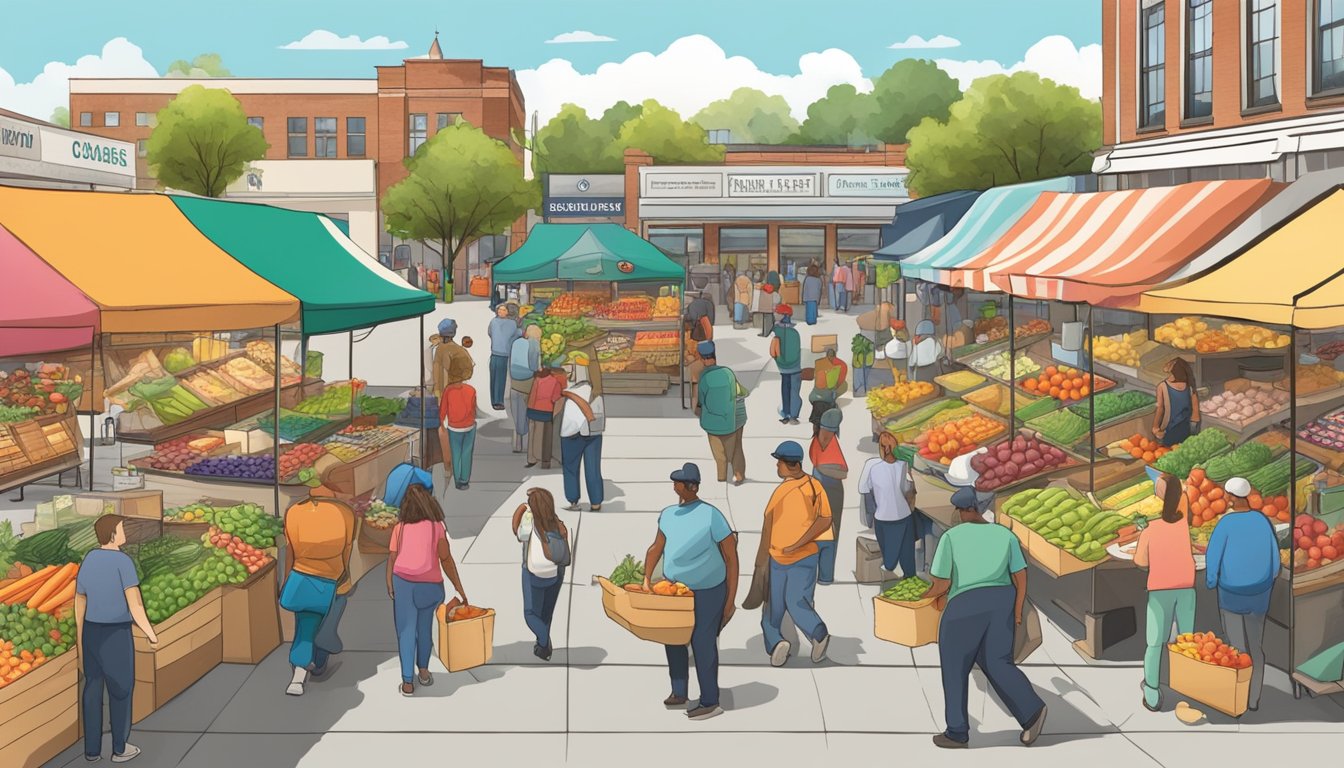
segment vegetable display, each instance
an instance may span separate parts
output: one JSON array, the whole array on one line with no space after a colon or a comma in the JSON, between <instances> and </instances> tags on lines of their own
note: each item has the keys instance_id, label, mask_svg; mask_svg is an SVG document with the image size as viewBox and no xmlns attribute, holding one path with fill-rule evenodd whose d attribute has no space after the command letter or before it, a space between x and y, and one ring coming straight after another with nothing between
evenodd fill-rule
<instances>
[{"instance_id":1,"label":"vegetable display","mask_svg":"<svg viewBox=\"0 0 1344 768\"><path fill-rule=\"evenodd\" d=\"M36 569L52 565L62 565L79 559L80 555L72 551L69 545L69 531L64 528L56 528L19 539L14 548L14 559Z\"/></svg>"},{"instance_id":2,"label":"vegetable display","mask_svg":"<svg viewBox=\"0 0 1344 768\"><path fill-rule=\"evenodd\" d=\"M1044 537L1046 541L1071 553L1081 561L1095 562L1106 558L1105 545L1116 538L1116 531L1130 522L1129 518L1110 512L1103 512L1090 503L1072 496L1062 488L1024 490L1014 495L1003 505L1004 512Z\"/></svg>"},{"instance_id":3,"label":"vegetable display","mask_svg":"<svg viewBox=\"0 0 1344 768\"><path fill-rule=\"evenodd\" d=\"M1203 467L1209 479L1217 483L1222 483L1234 476L1247 476L1270 463L1273 457L1272 450L1266 445L1257 441L1250 441L1229 452L1210 459Z\"/></svg>"},{"instance_id":4,"label":"vegetable display","mask_svg":"<svg viewBox=\"0 0 1344 768\"><path fill-rule=\"evenodd\" d=\"M900 580L883 591L881 596L885 599L897 602L914 602L921 599L932 584L916 576L911 576Z\"/></svg>"},{"instance_id":5,"label":"vegetable display","mask_svg":"<svg viewBox=\"0 0 1344 768\"><path fill-rule=\"evenodd\" d=\"M936 392L933 384L926 382L904 382L893 386L873 389L866 394L866 403L869 410L876 419L883 419L902 411L908 403Z\"/></svg>"},{"instance_id":6,"label":"vegetable display","mask_svg":"<svg viewBox=\"0 0 1344 768\"><path fill-rule=\"evenodd\" d=\"M314 415L328 415L341 414L350 412L356 393L364 389L365 381L356 379L351 381L332 385L326 388L321 395L308 398L297 404L293 410L299 413Z\"/></svg>"},{"instance_id":7,"label":"vegetable display","mask_svg":"<svg viewBox=\"0 0 1344 768\"><path fill-rule=\"evenodd\" d=\"M314 416L282 413L279 422L279 429L282 440L294 442L299 440L317 430L328 426L332 423L326 419ZM267 415L262 415L256 422L258 428L268 435L274 433L274 426L273 419Z\"/></svg>"},{"instance_id":8,"label":"vegetable display","mask_svg":"<svg viewBox=\"0 0 1344 768\"><path fill-rule=\"evenodd\" d=\"M963 392L979 386L986 381L985 377L976 373L965 370L958 370L936 377L935 381L951 392Z\"/></svg>"},{"instance_id":9,"label":"vegetable display","mask_svg":"<svg viewBox=\"0 0 1344 768\"><path fill-rule=\"evenodd\" d=\"M852 338L851 342L852 362L855 367L872 367L875 363L875 348L873 340L862 334L855 334Z\"/></svg>"},{"instance_id":10,"label":"vegetable display","mask_svg":"<svg viewBox=\"0 0 1344 768\"><path fill-rule=\"evenodd\" d=\"M1154 481L1146 479L1122 489L1100 500L1102 509L1116 510L1121 509L1146 498L1154 498L1155 486Z\"/></svg>"},{"instance_id":11,"label":"vegetable display","mask_svg":"<svg viewBox=\"0 0 1344 768\"><path fill-rule=\"evenodd\" d=\"M957 411L957 418L970 414L970 410L959 400L953 399L945 399L936 401L922 406L913 411L902 414L899 418L887 424L887 429L895 434L932 425L930 422L941 415Z\"/></svg>"},{"instance_id":12,"label":"vegetable display","mask_svg":"<svg viewBox=\"0 0 1344 768\"><path fill-rule=\"evenodd\" d=\"M274 559L267 554L243 540L228 533L220 532L218 528L212 527L203 537L203 541L218 549L225 551L238 562L244 566L249 574L255 573Z\"/></svg>"},{"instance_id":13,"label":"vegetable display","mask_svg":"<svg viewBox=\"0 0 1344 768\"><path fill-rule=\"evenodd\" d=\"M1130 437L1108 444L1105 448L1106 453L1113 458L1127 458L1140 459L1149 464L1161 458L1174 449L1164 445L1139 433L1136 433Z\"/></svg>"},{"instance_id":14,"label":"vegetable display","mask_svg":"<svg viewBox=\"0 0 1344 768\"><path fill-rule=\"evenodd\" d=\"M1030 394L1046 395L1062 401L1077 401L1087 397L1094 391L1113 386L1112 382L1068 366L1060 366L1050 365L1045 368L1039 376L1026 378L1020 381L1018 386Z\"/></svg>"},{"instance_id":15,"label":"vegetable display","mask_svg":"<svg viewBox=\"0 0 1344 768\"><path fill-rule=\"evenodd\" d=\"M1010 370L1010 353L1006 350L1000 350L989 354L970 362L971 369L1003 381L1010 380L1010 374L1015 373L1018 377L1034 374L1041 370L1040 366L1024 352L1019 352L1016 359L1015 371Z\"/></svg>"},{"instance_id":16,"label":"vegetable display","mask_svg":"<svg viewBox=\"0 0 1344 768\"><path fill-rule=\"evenodd\" d=\"M633 584L642 585L644 577L644 563L636 561L633 555L627 554L612 572L609 580L617 587L623 587Z\"/></svg>"},{"instance_id":17,"label":"vegetable display","mask_svg":"<svg viewBox=\"0 0 1344 768\"><path fill-rule=\"evenodd\" d=\"M1194 660L1219 666L1240 669L1252 668L1252 660L1250 654L1241 652L1222 641L1211 631L1201 633L1185 633L1178 635L1175 642L1168 645L1171 650Z\"/></svg>"},{"instance_id":18,"label":"vegetable display","mask_svg":"<svg viewBox=\"0 0 1344 768\"><path fill-rule=\"evenodd\" d=\"M1336 561L1344 551L1344 524L1337 524L1333 530L1323 521L1306 514L1301 514L1296 517L1293 533L1295 545L1293 556L1293 572L1310 571Z\"/></svg>"},{"instance_id":19,"label":"vegetable display","mask_svg":"<svg viewBox=\"0 0 1344 768\"><path fill-rule=\"evenodd\" d=\"M1057 410L1062 405L1059 400L1047 396L1036 399L1023 394L1023 399L1027 400L1027 404L1018 406L1016 413L1016 418L1023 421L1027 421Z\"/></svg>"},{"instance_id":20,"label":"vegetable display","mask_svg":"<svg viewBox=\"0 0 1344 768\"><path fill-rule=\"evenodd\" d=\"M992 491L1039 473L1051 470L1068 463L1068 457L1058 448L1044 443L1034 438L1020 435L1010 440L1006 440L990 447L986 453L977 455L971 459L971 465L979 474L975 489L982 491Z\"/></svg>"},{"instance_id":21,"label":"vegetable display","mask_svg":"<svg viewBox=\"0 0 1344 768\"><path fill-rule=\"evenodd\" d=\"M0 370L0 423L23 421L35 415L50 414L62 414L68 412L72 403L77 403L83 393L82 377L69 371L63 364L40 364L34 373L23 367L10 371Z\"/></svg>"},{"instance_id":22,"label":"vegetable display","mask_svg":"<svg viewBox=\"0 0 1344 768\"><path fill-rule=\"evenodd\" d=\"M242 583L247 577L247 568L223 550L211 548L205 559L184 574L163 573L147 577L141 584L141 590L144 597L146 613L152 623L158 624L200 599L217 585Z\"/></svg>"},{"instance_id":23,"label":"vegetable display","mask_svg":"<svg viewBox=\"0 0 1344 768\"><path fill-rule=\"evenodd\" d=\"M1004 424L988 417L978 414L972 415L929 429L918 437L915 442L919 454L926 459L946 465L950 465L952 458L974 451L982 444L1003 433L1007 429Z\"/></svg>"},{"instance_id":24,"label":"vegetable display","mask_svg":"<svg viewBox=\"0 0 1344 768\"><path fill-rule=\"evenodd\" d=\"M1209 427L1188 438L1176 448L1157 460L1152 466L1160 471L1169 473L1179 478L1188 477L1192 468L1196 465L1205 462L1232 446L1232 441L1227 432L1217 428Z\"/></svg>"},{"instance_id":25,"label":"vegetable display","mask_svg":"<svg viewBox=\"0 0 1344 768\"><path fill-rule=\"evenodd\" d=\"M275 546L275 540L283 534L283 521L256 504L244 503L226 508L214 509L212 514L206 516L206 521L217 527L221 532L231 534L254 547L263 549Z\"/></svg>"},{"instance_id":26,"label":"vegetable display","mask_svg":"<svg viewBox=\"0 0 1344 768\"><path fill-rule=\"evenodd\" d=\"M399 509L388 505L381 500L375 500L363 514L364 524L374 529L383 530L392 528L398 521Z\"/></svg>"},{"instance_id":27,"label":"vegetable display","mask_svg":"<svg viewBox=\"0 0 1344 768\"><path fill-rule=\"evenodd\" d=\"M1071 446L1077 443L1088 431L1090 427L1088 420L1081 417L1068 409L1054 411L1027 421L1027 426L1035 430L1050 441L1060 445Z\"/></svg>"},{"instance_id":28,"label":"vegetable display","mask_svg":"<svg viewBox=\"0 0 1344 768\"><path fill-rule=\"evenodd\" d=\"M1267 496L1279 495L1287 492L1291 479L1291 456L1286 454L1246 476L1251 486L1262 495ZM1299 479L1316 471L1319 467L1311 460L1299 455L1296 462L1296 477Z\"/></svg>"},{"instance_id":29,"label":"vegetable display","mask_svg":"<svg viewBox=\"0 0 1344 768\"><path fill-rule=\"evenodd\" d=\"M76 634L73 616L59 619L54 616L21 606L0 607L0 644L0 690L28 673L67 651L73 646Z\"/></svg>"},{"instance_id":30,"label":"vegetable display","mask_svg":"<svg viewBox=\"0 0 1344 768\"><path fill-rule=\"evenodd\" d=\"M279 457L280 477L284 479L292 478L302 469L313 466L314 462L324 454L327 450L321 445L310 443L293 444L289 449Z\"/></svg>"},{"instance_id":31,"label":"vegetable display","mask_svg":"<svg viewBox=\"0 0 1344 768\"><path fill-rule=\"evenodd\" d=\"M370 415L382 418L395 417L405 406L406 400L399 398L391 398L366 395L361 394L357 401L359 412L364 415Z\"/></svg>"},{"instance_id":32,"label":"vegetable display","mask_svg":"<svg viewBox=\"0 0 1344 768\"><path fill-rule=\"evenodd\" d=\"M1135 389L1122 392L1106 392L1096 395L1091 402L1095 412L1095 422L1100 424L1129 413L1147 408L1156 402L1155 396ZM1088 418L1089 405L1085 403L1078 403L1069 407L1070 411L1083 418Z\"/></svg>"},{"instance_id":33,"label":"vegetable display","mask_svg":"<svg viewBox=\"0 0 1344 768\"><path fill-rule=\"evenodd\" d=\"M214 477L261 481L273 481L275 477L275 460L269 455L243 456L238 454L204 458L186 468L185 474Z\"/></svg>"}]
</instances>

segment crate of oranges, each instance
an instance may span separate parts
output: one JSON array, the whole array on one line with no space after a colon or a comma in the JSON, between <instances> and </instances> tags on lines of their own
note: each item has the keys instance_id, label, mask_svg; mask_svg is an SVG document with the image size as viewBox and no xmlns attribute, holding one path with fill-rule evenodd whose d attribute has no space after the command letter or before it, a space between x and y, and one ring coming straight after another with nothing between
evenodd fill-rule
<instances>
[{"instance_id":1,"label":"crate of oranges","mask_svg":"<svg viewBox=\"0 0 1344 768\"><path fill-rule=\"evenodd\" d=\"M1170 687L1176 692L1234 717L1239 716L1247 710L1249 690L1253 663L1250 655L1222 642L1213 631L1178 634L1175 642L1168 645L1169 653Z\"/></svg>"},{"instance_id":2,"label":"crate of oranges","mask_svg":"<svg viewBox=\"0 0 1344 768\"><path fill-rule=\"evenodd\" d=\"M1066 403L1082 400L1094 392L1099 392L1114 386L1114 382L1068 366L1048 365L1038 374L1029 376L1019 381L1018 387L1030 394L1049 396Z\"/></svg>"},{"instance_id":3,"label":"crate of oranges","mask_svg":"<svg viewBox=\"0 0 1344 768\"><path fill-rule=\"evenodd\" d=\"M1107 445L1104 450L1108 457L1126 460L1139 459L1150 465L1172 449L1155 440L1137 433L1132 436Z\"/></svg>"}]
</instances>

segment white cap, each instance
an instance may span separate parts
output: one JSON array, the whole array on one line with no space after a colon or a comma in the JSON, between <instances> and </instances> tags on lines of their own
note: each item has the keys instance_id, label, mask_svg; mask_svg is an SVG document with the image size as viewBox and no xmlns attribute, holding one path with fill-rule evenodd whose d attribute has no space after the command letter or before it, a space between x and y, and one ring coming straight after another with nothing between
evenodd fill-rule
<instances>
[{"instance_id":1,"label":"white cap","mask_svg":"<svg viewBox=\"0 0 1344 768\"><path fill-rule=\"evenodd\" d=\"M1247 498L1252 492L1252 487L1246 479L1241 477L1232 477L1225 482L1224 486L1224 490L1229 494L1236 497Z\"/></svg>"}]
</instances>

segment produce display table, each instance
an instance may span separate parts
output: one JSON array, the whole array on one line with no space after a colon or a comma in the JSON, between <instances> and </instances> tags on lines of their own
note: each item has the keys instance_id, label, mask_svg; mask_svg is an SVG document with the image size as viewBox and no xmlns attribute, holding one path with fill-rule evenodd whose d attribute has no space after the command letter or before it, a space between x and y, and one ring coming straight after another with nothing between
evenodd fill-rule
<instances>
[{"instance_id":1,"label":"produce display table","mask_svg":"<svg viewBox=\"0 0 1344 768\"><path fill-rule=\"evenodd\" d=\"M77 741L80 736L79 679L79 663L77 650L71 649L0 689L0 764L9 768L37 768Z\"/></svg>"},{"instance_id":2,"label":"produce display table","mask_svg":"<svg viewBox=\"0 0 1344 768\"><path fill-rule=\"evenodd\" d=\"M222 627L222 662L257 664L280 644L277 569L276 561L271 561L241 584L223 586L221 607Z\"/></svg>"},{"instance_id":3,"label":"produce display table","mask_svg":"<svg viewBox=\"0 0 1344 768\"><path fill-rule=\"evenodd\" d=\"M149 429L144 429L129 425L123 426L125 418L119 423L117 437L122 442L154 445L195 431L231 425L269 410L275 406L275 395L273 390L254 394L236 401L204 410L182 421ZM281 388L280 402L282 408L291 408L307 397L319 393L323 385L321 381L312 380L293 384Z\"/></svg>"},{"instance_id":4,"label":"produce display table","mask_svg":"<svg viewBox=\"0 0 1344 768\"><path fill-rule=\"evenodd\" d=\"M223 587L217 587L204 597L173 615L155 627L159 642L157 646L152 646L138 628L133 628L135 652L135 689L133 693L132 722L140 722L197 681L222 661L223 649Z\"/></svg>"},{"instance_id":5,"label":"produce display table","mask_svg":"<svg viewBox=\"0 0 1344 768\"><path fill-rule=\"evenodd\" d=\"M16 424L0 424L0 491L23 486L44 478L79 468L83 461L83 436L77 419L71 414L66 416L47 416ZM30 437L30 430L36 430Z\"/></svg>"}]
</instances>

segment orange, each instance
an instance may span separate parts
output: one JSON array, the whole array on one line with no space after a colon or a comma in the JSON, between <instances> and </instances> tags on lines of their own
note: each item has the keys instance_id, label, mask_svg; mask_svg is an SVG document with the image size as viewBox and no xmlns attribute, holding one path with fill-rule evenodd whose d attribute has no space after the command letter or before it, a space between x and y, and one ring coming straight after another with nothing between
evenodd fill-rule
<instances>
[{"instance_id":1,"label":"orange","mask_svg":"<svg viewBox=\"0 0 1344 768\"><path fill-rule=\"evenodd\" d=\"M1147 463L1150 463L1156 460L1156 457L1154 453L1150 451L1146 451L1141 454L1142 459Z\"/></svg>"},{"instance_id":2,"label":"orange","mask_svg":"<svg viewBox=\"0 0 1344 768\"><path fill-rule=\"evenodd\" d=\"M1064 376L1058 373L1056 373L1050 376L1050 383L1053 385L1062 385L1064 381Z\"/></svg>"},{"instance_id":3,"label":"orange","mask_svg":"<svg viewBox=\"0 0 1344 768\"><path fill-rule=\"evenodd\" d=\"M1051 397L1058 398L1060 397L1061 393L1060 387L1052 385L1049 390L1049 394Z\"/></svg>"},{"instance_id":4,"label":"orange","mask_svg":"<svg viewBox=\"0 0 1344 768\"><path fill-rule=\"evenodd\" d=\"M1140 448L1136 447L1130 449L1129 452L1132 457L1141 459L1145 456L1145 452Z\"/></svg>"},{"instance_id":5,"label":"orange","mask_svg":"<svg viewBox=\"0 0 1344 768\"><path fill-rule=\"evenodd\" d=\"M1079 392L1081 397L1087 397L1090 392L1090 388L1085 384L1080 387Z\"/></svg>"}]
</instances>

